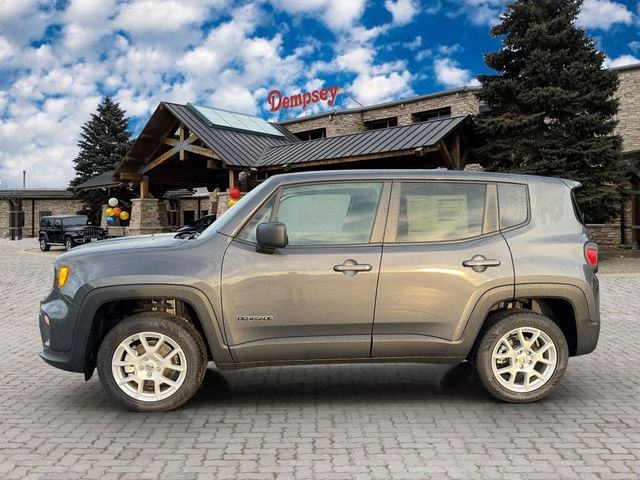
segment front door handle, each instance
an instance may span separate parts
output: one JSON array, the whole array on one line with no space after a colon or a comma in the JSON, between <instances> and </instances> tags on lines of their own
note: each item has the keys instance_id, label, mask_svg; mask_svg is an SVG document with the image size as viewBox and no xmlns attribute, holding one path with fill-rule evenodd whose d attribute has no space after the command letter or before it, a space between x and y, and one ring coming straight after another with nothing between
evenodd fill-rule
<instances>
[{"instance_id":1,"label":"front door handle","mask_svg":"<svg viewBox=\"0 0 640 480\"><path fill-rule=\"evenodd\" d=\"M501 264L500 260L494 259L487 259L482 255L474 255L470 260L466 260L462 262L462 266L471 268L477 272L483 272L489 267L495 267Z\"/></svg>"},{"instance_id":2,"label":"front door handle","mask_svg":"<svg viewBox=\"0 0 640 480\"><path fill-rule=\"evenodd\" d=\"M355 260L351 259L347 259L342 264L338 265L334 265L333 270L336 272L344 273L347 276L355 276L358 272L371 271L373 267L369 264L358 264Z\"/></svg>"}]
</instances>

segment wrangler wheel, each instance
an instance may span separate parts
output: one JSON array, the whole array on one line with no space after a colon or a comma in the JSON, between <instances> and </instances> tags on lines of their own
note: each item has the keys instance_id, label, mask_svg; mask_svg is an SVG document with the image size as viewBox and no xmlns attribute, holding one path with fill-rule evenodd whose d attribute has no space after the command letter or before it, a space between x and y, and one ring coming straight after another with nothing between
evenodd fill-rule
<instances>
[{"instance_id":1,"label":"wrangler wheel","mask_svg":"<svg viewBox=\"0 0 640 480\"><path fill-rule=\"evenodd\" d=\"M107 393L118 402L129 409L139 411L166 411L177 408L189 400L201 386L207 366L206 348L198 332L190 325L179 319L171 320L169 315L151 312L131 316L118 324L107 334L100 347L97 365L100 380Z\"/></svg>"},{"instance_id":2,"label":"wrangler wheel","mask_svg":"<svg viewBox=\"0 0 640 480\"><path fill-rule=\"evenodd\" d=\"M568 360L568 346L563 333L553 321L541 315L526 311L519 311L514 313L502 312L490 318L479 342L475 357L476 371L481 382L490 393L497 398L511 403L523 403L536 401L548 395L564 374Z\"/></svg>"},{"instance_id":3,"label":"wrangler wheel","mask_svg":"<svg viewBox=\"0 0 640 480\"><path fill-rule=\"evenodd\" d=\"M75 245L75 243L71 237L67 237L64 244L67 251L70 251Z\"/></svg>"},{"instance_id":4,"label":"wrangler wheel","mask_svg":"<svg viewBox=\"0 0 640 480\"><path fill-rule=\"evenodd\" d=\"M50 250L50 245L48 245L48 244L45 237L43 236L41 236L39 240L39 244L41 251L46 252Z\"/></svg>"}]
</instances>

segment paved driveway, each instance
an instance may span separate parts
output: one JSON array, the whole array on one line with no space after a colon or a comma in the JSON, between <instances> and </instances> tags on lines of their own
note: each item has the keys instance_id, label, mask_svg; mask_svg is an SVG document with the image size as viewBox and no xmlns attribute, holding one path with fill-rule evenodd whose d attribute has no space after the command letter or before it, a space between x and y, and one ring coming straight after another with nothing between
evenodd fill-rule
<instances>
[{"instance_id":1,"label":"paved driveway","mask_svg":"<svg viewBox=\"0 0 640 480\"><path fill-rule=\"evenodd\" d=\"M496 402L485 393L466 364L456 366L390 365L272 368L218 373L210 370L199 395L179 411L161 414L139 414L123 411L109 401L96 378L85 384L81 376L50 368L37 357L40 343L36 320L38 302L51 286L53 252L41 255L32 241L17 242L0 241L0 353L0 479L9 479L275 479L431 479L640 479L640 275L603 266L602 285L603 330L599 347L593 355L571 359L564 380L549 398L537 404L515 406Z\"/></svg>"}]
</instances>

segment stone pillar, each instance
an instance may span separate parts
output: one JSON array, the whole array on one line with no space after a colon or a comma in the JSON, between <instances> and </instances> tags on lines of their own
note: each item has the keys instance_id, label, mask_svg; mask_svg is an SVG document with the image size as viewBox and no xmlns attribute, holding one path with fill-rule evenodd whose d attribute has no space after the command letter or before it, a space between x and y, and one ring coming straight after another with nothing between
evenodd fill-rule
<instances>
[{"instance_id":1,"label":"stone pillar","mask_svg":"<svg viewBox=\"0 0 640 480\"><path fill-rule=\"evenodd\" d=\"M167 216L166 203L154 198L138 198L131 201L132 207L131 212L130 223L127 229L127 236L142 235L148 234L169 232Z\"/></svg>"},{"instance_id":2,"label":"stone pillar","mask_svg":"<svg viewBox=\"0 0 640 480\"><path fill-rule=\"evenodd\" d=\"M108 226L106 220L107 216L106 211L109 207L109 205L102 205L100 223L100 227L107 230Z\"/></svg>"},{"instance_id":3,"label":"stone pillar","mask_svg":"<svg viewBox=\"0 0 640 480\"><path fill-rule=\"evenodd\" d=\"M217 187L214 191L209 193L207 208L210 214L217 214L218 207L219 203L218 202L218 196L219 190Z\"/></svg>"},{"instance_id":4,"label":"stone pillar","mask_svg":"<svg viewBox=\"0 0 640 480\"><path fill-rule=\"evenodd\" d=\"M217 218L218 218L228 209L227 205L230 197L229 196L228 192L220 192L218 193L217 194Z\"/></svg>"}]
</instances>

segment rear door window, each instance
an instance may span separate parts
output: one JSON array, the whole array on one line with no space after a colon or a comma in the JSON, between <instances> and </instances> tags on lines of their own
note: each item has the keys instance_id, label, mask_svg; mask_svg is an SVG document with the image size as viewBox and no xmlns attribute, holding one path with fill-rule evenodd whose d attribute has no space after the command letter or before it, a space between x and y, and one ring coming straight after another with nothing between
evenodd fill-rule
<instances>
[{"instance_id":1,"label":"rear door window","mask_svg":"<svg viewBox=\"0 0 640 480\"><path fill-rule=\"evenodd\" d=\"M529 210L528 195L527 186L518 184L498 184L498 194L500 221L500 228L505 229L526 223L528 218Z\"/></svg>"},{"instance_id":2,"label":"rear door window","mask_svg":"<svg viewBox=\"0 0 640 480\"><path fill-rule=\"evenodd\" d=\"M482 234L485 214L486 185L477 183L429 182L404 182L401 187L398 217L395 242L437 242L461 240L478 236Z\"/></svg>"}]
</instances>

